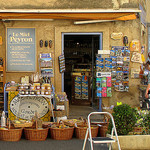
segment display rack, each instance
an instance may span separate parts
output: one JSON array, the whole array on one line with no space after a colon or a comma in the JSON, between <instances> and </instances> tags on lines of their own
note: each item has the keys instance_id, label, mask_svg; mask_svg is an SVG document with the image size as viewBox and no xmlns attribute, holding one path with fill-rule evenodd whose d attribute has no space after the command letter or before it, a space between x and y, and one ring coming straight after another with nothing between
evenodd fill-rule
<instances>
[{"instance_id":1,"label":"display rack","mask_svg":"<svg viewBox=\"0 0 150 150\"><path fill-rule=\"evenodd\" d=\"M4 101L4 88L6 80L5 77L6 77L5 73L6 75L5 68L5 60L3 59L1 59L0 73L0 111L4 110L3 109Z\"/></svg>"},{"instance_id":2,"label":"display rack","mask_svg":"<svg viewBox=\"0 0 150 150\"><path fill-rule=\"evenodd\" d=\"M72 75L72 103L75 104L81 104L79 105L85 104L89 105L91 102L90 98L91 96L91 76L87 76L83 75L80 76Z\"/></svg>"},{"instance_id":3,"label":"display rack","mask_svg":"<svg viewBox=\"0 0 150 150\"><path fill-rule=\"evenodd\" d=\"M42 78L47 77L47 78L52 77L54 76L53 63L52 54L50 53L44 53L40 54L39 62L39 65L40 69L39 67L40 73L40 74Z\"/></svg>"}]
</instances>

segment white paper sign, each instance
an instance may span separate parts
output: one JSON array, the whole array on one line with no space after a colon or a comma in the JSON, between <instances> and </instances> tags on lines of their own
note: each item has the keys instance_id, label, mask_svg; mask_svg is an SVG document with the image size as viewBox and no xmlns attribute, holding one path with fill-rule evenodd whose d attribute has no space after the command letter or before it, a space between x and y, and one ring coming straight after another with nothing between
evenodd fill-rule
<instances>
[{"instance_id":1,"label":"white paper sign","mask_svg":"<svg viewBox=\"0 0 150 150\"><path fill-rule=\"evenodd\" d=\"M111 72L97 72L96 76L99 77L111 77Z\"/></svg>"}]
</instances>

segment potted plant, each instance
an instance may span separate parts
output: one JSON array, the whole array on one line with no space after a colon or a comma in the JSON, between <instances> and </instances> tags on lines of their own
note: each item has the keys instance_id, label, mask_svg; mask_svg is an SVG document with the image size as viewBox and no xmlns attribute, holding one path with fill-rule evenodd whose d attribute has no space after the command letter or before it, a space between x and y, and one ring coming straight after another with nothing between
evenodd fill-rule
<instances>
[{"instance_id":1,"label":"potted plant","mask_svg":"<svg viewBox=\"0 0 150 150\"><path fill-rule=\"evenodd\" d=\"M135 127L136 119L136 110L129 105L127 104L121 104L123 105L115 106L113 109L113 113L112 113L115 123L116 128L118 135L126 135L133 130L134 125ZM108 127L109 131L112 129L112 123L110 119L109 128Z\"/></svg>"}]
</instances>

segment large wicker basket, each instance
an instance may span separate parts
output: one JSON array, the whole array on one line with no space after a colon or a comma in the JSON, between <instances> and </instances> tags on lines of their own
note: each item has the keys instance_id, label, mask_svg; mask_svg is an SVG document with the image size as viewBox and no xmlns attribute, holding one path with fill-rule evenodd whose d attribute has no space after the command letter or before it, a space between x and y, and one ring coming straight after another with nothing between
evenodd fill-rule
<instances>
[{"instance_id":1,"label":"large wicker basket","mask_svg":"<svg viewBox=\"0 0 150 150\"><path fill-rule=\"evenodd\" d=\"M22 128L10 129L0 128L0 140L7 141L19 141L20 140L22 135L22 131L23 129Z\"/></svg>"},{"instance_id":2,"label":"large wicker basket","mask_svg":"<svg viewBox=\"0 0 150 150\"><path fill-rule=\"evenodd\" d=\"M46 140L48 134L48 130L49 128L36 129L28 128L24 128L24 131L25 137L27 140L36 141L42 141Z\"/></svg>"},{"instance_id":3,"label":"large wicker basket","mask_svg":"<svg viewBox=\"0 0 150 150\"><path fill-rule=\"evenodd\" d=\"M52 139L59 140L68 140L72 139L73 134L74 130L74 127L62 128L54 128L50 127L50 134Z\"/></svg>"},{"instance_id":4,"label":"large wicker basket","mask_svg":"<svg viewBox=\"0 0 150 150\"><path fill-rule=\"evenodd\" d=\"M82 127L75 127L75 133L76 137L80 139L84 139L86 134L87 129L86 125L85 127L81 126ZM97 137L98 133L98 126L96 126L92 125L91 128L92 137Z\"/></svg>"}]
</instances>

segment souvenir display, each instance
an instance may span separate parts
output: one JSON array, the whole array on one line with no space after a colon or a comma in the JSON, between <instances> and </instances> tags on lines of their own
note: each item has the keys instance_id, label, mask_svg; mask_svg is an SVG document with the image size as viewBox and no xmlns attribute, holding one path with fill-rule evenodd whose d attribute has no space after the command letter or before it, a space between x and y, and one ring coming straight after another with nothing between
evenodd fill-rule
<instances>
[{"instance_id":1,"label":"souvenir display","mask_svg":"<svg viewBox=\"0 0 150 150\"><path fill-rule=\"evenodd\" d=\"M112 51L111 49L112 53L111 52L110 56L112 59L112 85L114 85L116 91L128 91L129 87L129 69L130 55L130 51L127 46L112 46Z\"/></svg>"},{"instance_id":2,"label":"souvenir display","mask_svg":"<svg viewBox=\"0 0 150 150\"><path fill-rule=\"evenodd\" d=\"M59 58L59 69L60 73L63 73L65 70L65 60L64 55L60 55Z\"/></svg>"},{"instance_id":3,"label":"souvenir display","mask_svg":"<svg viewBox=\"0 0 150 150\"><path fill-rule=\"evenodd\" d=\"M51 77L55 76L54 75L53 66L53 61L51 53L41 53L40 56L39 60L40 58L39 66L40 64L40 71L41 77L48 77L46 78Z\"/></svg>"},{"instance_id":4,"label":"souvenir display","mask_svg":"<svg viewBox=\"0 0 150 150\"><path fill-rule=\"evenodd\" d=\"M89 88L88 90L88 85L89 81L88 80L88 76L82 75L84 76L76 76L75 79L75 99L88 99L89 94L88 92Z\"/></svg>"}]
</instances>

